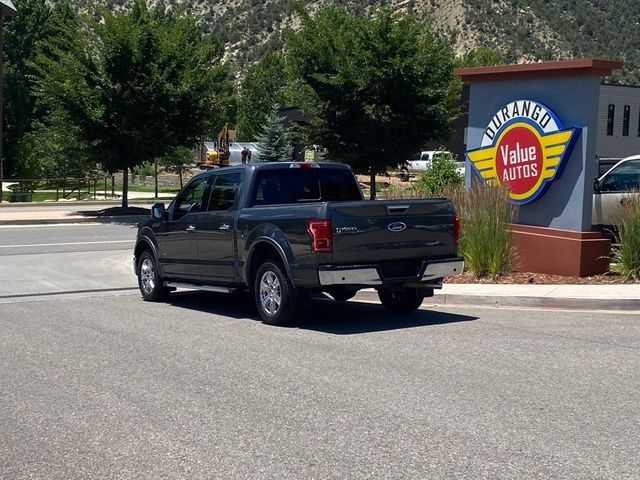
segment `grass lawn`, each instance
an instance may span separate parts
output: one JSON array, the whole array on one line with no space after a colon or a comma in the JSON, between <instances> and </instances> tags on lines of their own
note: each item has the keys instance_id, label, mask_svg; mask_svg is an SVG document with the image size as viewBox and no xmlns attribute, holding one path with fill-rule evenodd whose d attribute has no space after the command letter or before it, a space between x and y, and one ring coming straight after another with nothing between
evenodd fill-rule
<instances>
[{"instance_id":1,"label":"grass lawn","mask_svg":"<svg viewBox=\"0 0 640 480\"><path fill-rule=\"evenodd\" d=\"M10 202L40 202L62 200L63 198L61 189L56 196L56 192L46 191L46 192L35 190L32 195L28 192L16 193L10 193L4 198L8 198ZM89 200L93 199L93 192L90 196L86 191L80 193L80 200ZM72 193L65 198L76 200L78 199L78 195L77 191ZM98 191L96 195L100 195Z\"/></svg>"},{"instance_id":2,"label":"grass lawn","mask_svg":"<svg viewBox=\"0 0 640 480\"><path fill-rule=\"evenodd\" d=\"M129 183L129 191L146 192L154 192L155 188L153 185L149 186L150 185L133 184ZM158 190L159 193L177 193L180 191L180 187L165 186L159 185ZM115 190L120 191L122 190L122 184L115 184ZM110 186L109 189L110 192Z\"/></svg>"}]
</instances>

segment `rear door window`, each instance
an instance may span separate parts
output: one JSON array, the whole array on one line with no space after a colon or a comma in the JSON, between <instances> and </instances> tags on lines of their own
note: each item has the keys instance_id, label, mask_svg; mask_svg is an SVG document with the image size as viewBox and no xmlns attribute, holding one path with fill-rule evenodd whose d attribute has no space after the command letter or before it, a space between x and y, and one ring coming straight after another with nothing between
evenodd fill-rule
<instances>
[{"instance_id":1,"label":"rear door window","mask_svg":"<svg viewBox=\"0 0 640 480\"><path fill-rule=\"evenodd\" d=\"M252 196L252 205L271 205L297 203L325 201L340 201L361 200L362 198L358 185L352 173L347 170L312 168L303 168L295 169L286 169L263 170L258 173Z\"/></svg>"}]
</instances>

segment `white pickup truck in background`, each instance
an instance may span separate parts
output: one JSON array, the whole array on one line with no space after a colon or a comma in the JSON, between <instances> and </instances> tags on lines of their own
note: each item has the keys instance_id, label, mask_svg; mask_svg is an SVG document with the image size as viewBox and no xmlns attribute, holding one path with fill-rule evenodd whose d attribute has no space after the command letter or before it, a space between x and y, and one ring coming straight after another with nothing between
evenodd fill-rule
<instances>
[{"instance_id":1,"label":"white pickup truck in background","mask_svg":"<svg viewBox=\"0 0 640 480\"><path fill-rule=\"evenodd\" d=\"M437 150L433 151L424 151L420 152L417 158L408 161L398 166L398 172L399 176L402 181L409 181L412 176L423 173L431 167L433 160L438 158L439 156L448 155L453 155L449 152L444 150ZM464 175L465 163L463 162L457 162L457 168L458 172Z\"/></svg>"}]
</instances>

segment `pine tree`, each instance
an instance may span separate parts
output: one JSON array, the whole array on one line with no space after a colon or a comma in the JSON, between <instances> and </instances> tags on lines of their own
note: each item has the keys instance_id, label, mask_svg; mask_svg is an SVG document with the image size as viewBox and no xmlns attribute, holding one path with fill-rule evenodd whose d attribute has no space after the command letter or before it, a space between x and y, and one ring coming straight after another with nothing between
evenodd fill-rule
<instances>
[{"instance_id":1,"label":"pine tree","mask_svg":"<svg viewBox=\"0 0 640 480\"><path fill-rule=\"evenodd\" d=\"M283 122L283 118L278 114L279 106L275 103L266 117L259 134L257 143L260 153L258 161L263 162L290 161L292 158L293 148L289 139L287 130Z\"/></svg>"}]
</instances>

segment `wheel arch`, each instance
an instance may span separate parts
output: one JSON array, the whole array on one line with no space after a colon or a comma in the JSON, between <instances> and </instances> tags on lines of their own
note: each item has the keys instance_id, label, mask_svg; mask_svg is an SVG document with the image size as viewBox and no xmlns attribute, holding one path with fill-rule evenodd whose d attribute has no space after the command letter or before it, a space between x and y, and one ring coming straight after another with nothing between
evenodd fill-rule
<instances>
[{"instance_id":1,"label":"wheel arch","mask_svg":"<svg viewBox=\"0 0 640 480\"><path fill-rule=\"evenodd\" d=\"M159 258L157 248L154 242L148 236L143 236L138 238L135 245L134 250L134 263L137 267L138 260L141 254L146 250L150 250L159 269L160 265Z\"/></svg>"},{"instance_id":2,"label":"wheel arch","mask_svg":"<svg viewBox=\"0 0 640 480\"><path fill-rule=\"evenodd\" d=\"M292 279L289 261L285 252L281 245L269 238L259 238L252 244L248 254L244 272L246 282L249 287L253 287L253 282L259 266L266 260L270 258L279 259L284 267L286 275Z\"/></svg>"}]
</instances>

